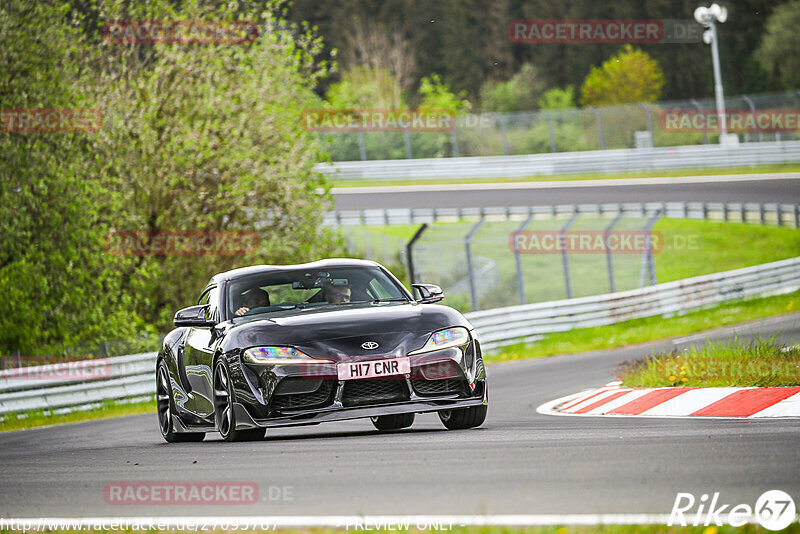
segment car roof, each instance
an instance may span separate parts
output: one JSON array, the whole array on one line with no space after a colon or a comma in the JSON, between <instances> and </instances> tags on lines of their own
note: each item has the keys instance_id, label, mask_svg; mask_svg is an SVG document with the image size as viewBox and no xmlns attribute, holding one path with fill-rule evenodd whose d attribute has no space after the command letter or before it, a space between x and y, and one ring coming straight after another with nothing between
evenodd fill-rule
<instances>
[{"instance_id":1,"label":"car roof","mask_svg":"<svg viewBox=\"0 0 800 534\"><path fill-rule=\"evenodd\" d=\"M240 268L235 269L214 275L208 285L213 285L218 284L223 281L229 281L256 274L264 274L296 269L324 269L338 267L353 267L357 266L366 267L374 267L380 265L374 261L346 258L333 258L302 264L278 265L258 265Z\"/></svg>"}]
</instances>

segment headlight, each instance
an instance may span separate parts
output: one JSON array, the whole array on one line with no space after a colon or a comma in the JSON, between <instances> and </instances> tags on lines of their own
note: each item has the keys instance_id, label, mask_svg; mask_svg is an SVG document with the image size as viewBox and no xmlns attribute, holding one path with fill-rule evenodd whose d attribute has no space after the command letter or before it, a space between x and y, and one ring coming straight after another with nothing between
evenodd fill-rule
<instances>
[{"instance_id":1,"label":"headlight","mask_svg":"<svg viewBox=\"0 0 800 534\"><path fill-rule=\"evenodd\" d=\"M244 360L249 363L278 365L287 364L305 364L328 363L334 363L329 360L317 359L311 357L299 350L292 347L278 346L265 346L251 348L244 351L243 356Z\"/></svg>"},{"instance_id":2,"label":"headlight","mask_svg":"<svg viewBox=\"0 0 800 534\"><path fill-rule=\"evenodd\" d=\"M421 348L407 353L411 355L423 353L455 347L466 345L469 341L469 334L466 328L462 327L453 327L432 333L425 345Z\"/></svg>"}]
</instances>

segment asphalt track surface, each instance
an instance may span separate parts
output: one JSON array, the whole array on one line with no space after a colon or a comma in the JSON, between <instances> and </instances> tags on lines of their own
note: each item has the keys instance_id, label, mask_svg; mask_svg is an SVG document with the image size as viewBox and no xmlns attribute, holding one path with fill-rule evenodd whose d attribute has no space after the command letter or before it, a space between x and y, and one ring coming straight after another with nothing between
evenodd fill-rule
<instances>
[{"instance_id":1,"label":"asphalt track surface","mask_svg":"<svg viewBox=\"0 0 800 534\"><path fill-rule=\"evenodd\" d=\"M733 329L723 327L708 334L615 350L489 365L490 407L487 423L477 429L447 432L434 415L418 416L413 428L389 434L377 434L368 419L270 431L264 442L226 443L210 433L204 443L166 445L159 434L155 414L81 423L0 434L0 517L73 517L329 515L360 514L454 514L669 513L677 492L706 493L720 492L720 503L754 503L765 490L780 489L800 498L800 419L756 420L560 417L537 414L536 409L543 402L608 382L617 363L649 354L655 349L730 337ZM120 481L246 481L258 484L260 503L235 506L106 505L103 490L107 483ZM735 328L743 336L780 332L780 339L790 344L800 342L800 313Z\"/></svg>"},{"instance_id":2,"label":"asphalt track surface","mask_svg":"<svg viewBox=\"0 0 800 534\"><path fill-rule=\"evenodd\" d=\"M605 181L606 185L592 185L591 181L569 182L536 182L516 186L512 184L456 184L437 186L416 186L369 188L345 188L332 190L336 210L408 208L508 206L632 202L669 202L674 201L800 203L800 175L793 173L791 179L771 179L765 174L745 179L727 180L723 177L698 177L698 181L683 181L679 179L624 179Z\"/></svg>"}]
</instances>

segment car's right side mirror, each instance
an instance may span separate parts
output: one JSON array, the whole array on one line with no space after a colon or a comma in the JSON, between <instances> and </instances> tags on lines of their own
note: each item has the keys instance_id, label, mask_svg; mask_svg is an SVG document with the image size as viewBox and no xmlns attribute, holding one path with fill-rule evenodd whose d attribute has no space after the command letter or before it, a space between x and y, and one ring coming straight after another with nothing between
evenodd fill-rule
<instances>
[{"instance_id":1,"label":"car's right side mirror","mask_svg":"<svg viewBox=\"0 0 800 534\"><path fill-rule=\"evenodd\" d=\"M412 288L416 289L420 296L417 302L422 303L433 303L441 301L444 297L441 287L433 284L412 284Z\"/></svg>"}]
</instances>

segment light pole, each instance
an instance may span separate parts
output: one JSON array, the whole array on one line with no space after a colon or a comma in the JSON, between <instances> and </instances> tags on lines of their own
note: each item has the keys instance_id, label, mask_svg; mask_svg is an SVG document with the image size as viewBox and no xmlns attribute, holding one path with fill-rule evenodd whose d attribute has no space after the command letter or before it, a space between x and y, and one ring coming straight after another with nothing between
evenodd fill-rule
<instances>
[{"instance_id":1,"label":"light pole","mask_svg":"<svg viewBox=\"0 0 800 534\"><path fill-rule=\"evenodd\" d=\"M695 20L707 28L703 35L703 41L707 44L711 44L712 55L713 71L715 83L715 92L717 109L720 128L720 143L725 142L727 132L725 110L724 96L720 70L718 44L718 39L716 23L724 23L727 19L727 8L722 7L715 3L709 7L699 6L694 13Z\"/></svg>"}]
</instances>

